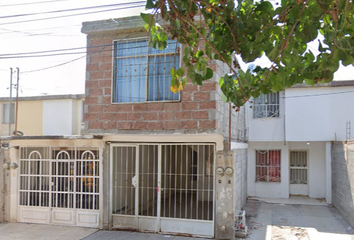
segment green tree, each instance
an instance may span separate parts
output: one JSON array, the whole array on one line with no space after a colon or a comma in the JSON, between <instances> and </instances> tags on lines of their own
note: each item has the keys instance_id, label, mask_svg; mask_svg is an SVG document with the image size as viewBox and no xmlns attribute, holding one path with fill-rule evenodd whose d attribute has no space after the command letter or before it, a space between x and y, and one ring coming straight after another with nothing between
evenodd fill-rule
<instances>
[{"instance_id":1,"label":"green tree","mask_svg":"<svg viewBox=\"0 0 354 240\"><path fill-rule=\"evenodd\" d=\"M166 45L167 37L176 38L183 46L183 60L188 77L196 84L201 84L213 76L213 71L208 66L208 60L220 60L230 67L230 74L225 74L219 81L219 85L224 94L224 100L233 102L236 106L242 106L251 96L256 97L263 93L278 92L297 83L305 82L310 85L332 81L334 72L338 69L340 62L345 66L354 63L354 7L351 0L281 0L280 4L273 6L270 1L237 0L147 0L146 8L151 11L141 14L146 24L146 28L150 33L150 46L163 49ZM271 62L271 66L266 68L259 66L247 71L237 70L238 64L234 57L236 53L243 61L249 63L266 54ZM186 82L183 69L173 70L172 74L171 91L178 91L182 89ZM323 40L318 43L317 56L308 46L309 42L316 40L320 35ZM159 18L164 21L161 27L155 20Z\"/></svg>"}]
</instances>

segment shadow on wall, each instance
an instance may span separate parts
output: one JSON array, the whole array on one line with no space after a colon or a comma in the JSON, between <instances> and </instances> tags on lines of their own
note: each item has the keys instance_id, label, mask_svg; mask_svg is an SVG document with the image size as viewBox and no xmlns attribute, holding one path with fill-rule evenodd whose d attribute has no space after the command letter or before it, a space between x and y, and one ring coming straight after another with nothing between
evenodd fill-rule
<instances>
[{"instance_id":1,"label":"shadow on wall","mask_svg":"<svg viewBox=\"0 0 354 240\"><path fill-rule=\"evenodd\" d=\"M332 195L333 205L338 209L341 214L349 223L354 228L354 201L353 203L354 195L354 140L346 142L333 142L332 147Z\"/></svg>"}]
</instances>

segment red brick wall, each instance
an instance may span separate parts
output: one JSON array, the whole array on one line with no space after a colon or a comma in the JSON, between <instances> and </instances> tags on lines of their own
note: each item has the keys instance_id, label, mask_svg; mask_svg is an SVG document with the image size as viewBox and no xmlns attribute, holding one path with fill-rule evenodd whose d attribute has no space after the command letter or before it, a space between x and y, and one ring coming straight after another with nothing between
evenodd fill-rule
<instances>
[{"instance_id":1,"label":"red brick wall","mask_svg":"<svg viewBox=\"0 0 354 240\"><path fill-rule=\"evenodd\" d=\"M128 104L111 104L111 97L112 58L112 46L107 47L100 47L88 48L86 87L85 112L86 132L109 132L113 130L133 130L166 131L186 130L207 131L216 129L216 121L215 116L216 102L213 98L213 94L217 86L215 82L210 82L206 83L202 86L193 85L189 82L181 93L181 102L163 102ZM112 44L113 38L109 36L88 36L88 46L107 45Z\"/></svg>"}]
</instances>

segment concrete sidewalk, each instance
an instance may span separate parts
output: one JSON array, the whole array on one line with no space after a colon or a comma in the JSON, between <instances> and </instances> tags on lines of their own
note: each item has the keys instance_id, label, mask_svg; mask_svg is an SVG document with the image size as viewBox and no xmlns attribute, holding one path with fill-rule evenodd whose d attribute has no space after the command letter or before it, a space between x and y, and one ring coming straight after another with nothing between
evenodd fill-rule
<instances>
[{"instance_id":1,"label":"concrete sidewalk","mask_svg":"<svg viewBox=\"0 0 354 240\"><path fill-rule=\"evenodd\" d=\"M0 226L0 240L78 240L83 239L88 236L98 231L98 229L85 228L77 227L61 226L57 226L37 224L13 223L2 223Z\"/></svg>"},{"instance_id":2,"label":"concrete sidewalk","mask_svg":"<svg viewBox=\"0 0 354 240\"><path fill-rule=\"evenodd\" d=\"M102 231L98 231L87 237L83 239L86 240L206 240L208 239L200 238L195 238L176 236L166 235L162 234L144 233L137 232L115 231L106 231L100 230Z\"/></svg>"},{"instance_id":3,"label":"concrete sidewalk","mask_svg":"<svg viewBox=\"0 0 354 240\"><path fill-rule=\"evenodd\" d=\"M161 234L143 233L138 232L116 231L108 231L89 228L76 227L66 226L59 226L36 224L14 223L2 223L0 226L0 240L114 240L147 240L145 239L154 240L190 240L194 239L203 240L202 238L193 238L177 236L173 236Z\"/></svg>"},{"instance_id":4,"label":"concrete sidewalk","mask_svg":"<svg viewBox=\"0 0 354 240\"><path fill-rule=\"evenodd\" d=\"M294 202L290 204L280 203L272 203L254 200L248 200L245 207L247 216L247 225L250 231L246 239L255 240L299 240L354 240L354 231L350 225L345 221L334 207L328 206L321 204L317 205L301 204Z\"/></svg>"}]
</instances>

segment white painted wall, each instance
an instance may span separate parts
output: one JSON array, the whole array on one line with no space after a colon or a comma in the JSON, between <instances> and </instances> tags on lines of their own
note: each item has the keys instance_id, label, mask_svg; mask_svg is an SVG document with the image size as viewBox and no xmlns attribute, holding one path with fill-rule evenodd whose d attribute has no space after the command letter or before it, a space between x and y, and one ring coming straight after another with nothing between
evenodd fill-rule
<instances>
[{"instance_id":1,"label":"white painted wall","mask_svg":"<svg viewBox=\"0 0 354 240\"><path fill-rule=\"evenodd\" d=\"M253 109L250 108L249 104L246 105L247 113L247 125L249 132L249 141L285 141L284 130L284 115L285 111L284 96L284 92L280 92L279 97L279 102L280 106L279 113L279 118L272 117L274 118L253 118Z\"/></svg>"},{"instance_id":2,"label":"white painted wall","mask_svg":"<svg viewBox=\"0 0 354 240\"><path fill-rule=\"evenodd\" d=\"M311 198L325 198L326 196L326 146L325 148L326 143L322 142L310 142L309 146L306 142L291 142L288 144L289 150L307 150L309 153L308 158L309 156L308 163L308 174L309 196Z\"/></svg>"},{"instance_id":3,"label":"white painted wall","mask_svg":"<svg viewBox=\"0 0 354 240\"><path fill-rule=\"evenodd\" d=\"M69 99L65 99L63 100L49 100L43 102L43 135L73 135L73 123L72 125L73 117L73 100Z\"/></svg>"},{"instance_id":4,"label":"white painted wall","mask_svg":"<svg viewBox=\"0 0 354 240\"><path fill-rule=\"evenodd\" d=\"M346 122L350 120L352 125L351 130L351 136L354 137L354 112L353 108L354 98L354 86L347 87L325 87L303 88L292 88L286 89L285 100L286 137L286 141L332 141L336 140L341 141L346 140Z\"/></svg>"},{"instance_id":5,"label":"white painted wall","mask_svg":"<svg viewBox=\"0 0 354 240\"><path fill-rule=\"evenodd\" d=\"M326 142L310 142L309 146L306 142L287 142L285 146L283 142L253 142L249 143L248 156L248 179L247 183L248 187L247 190L248 196L271 198L288 198L290 186L289 179L289 150L307 150L309 153L309 168L308 172L309 180L309 198L326 198ZM255 150L278 150L281 150L281 183L273 183L255 182Z\"/></svg>"},{"instance_id":6,"label":"white painted wall","mask_svg":"<svg viewBox=\"0 0 354 240\"><path fill-rule=\"evenodd\" d=\"M281 142L270 142L266 143L258 142L249 143L248 154L248 167L247 186L247 190L248 196L258 197L273 198L289 198L289 171L288 150L288 146ZM255 150L281 150L281 183L274 183L256 182L256 169L255 165L256 161L256 157Z\"/></svg>"}]
</instances>

